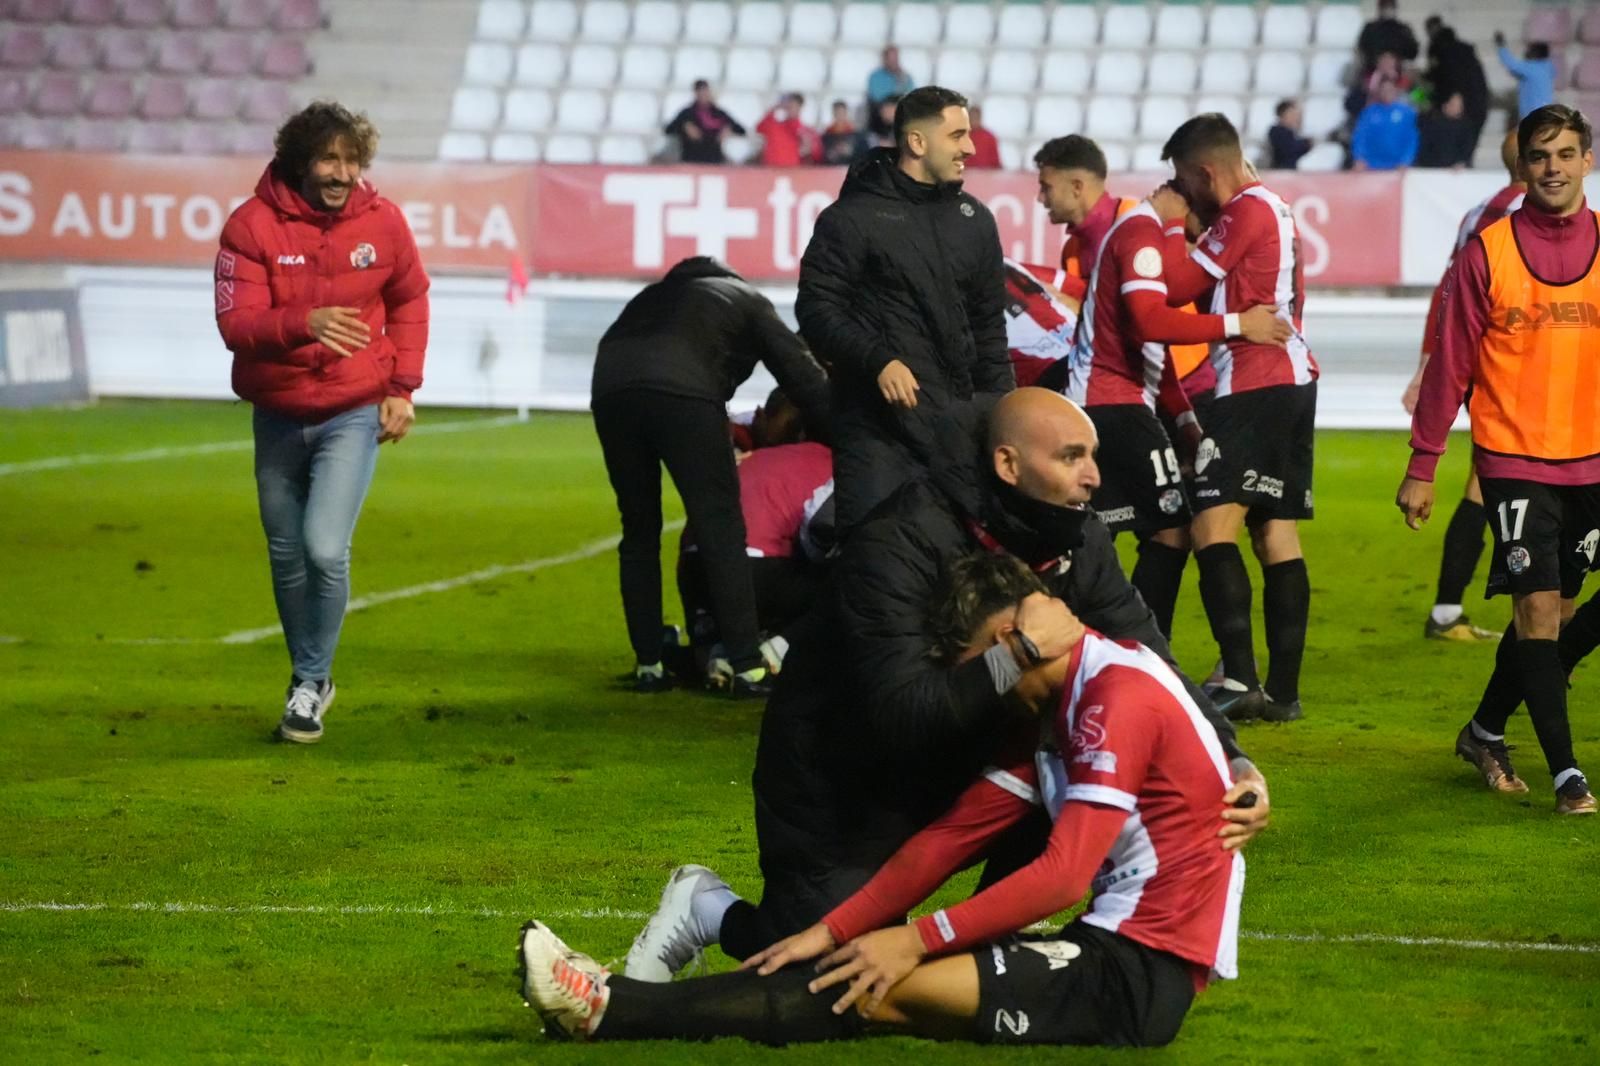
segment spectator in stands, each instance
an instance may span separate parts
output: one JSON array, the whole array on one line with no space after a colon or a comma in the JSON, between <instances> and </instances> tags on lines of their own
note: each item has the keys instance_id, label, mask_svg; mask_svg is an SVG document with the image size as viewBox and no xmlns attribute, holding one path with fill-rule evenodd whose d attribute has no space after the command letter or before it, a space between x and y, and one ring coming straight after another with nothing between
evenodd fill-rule
<instances>
[{"instance_id":1,"label":"spectator in stands","mask_svg":"<svg viewBox=\"0 0 1600 1066\"><path fill-rule=\"evenodd\" d=\"M723 149L723 140L730 134L745 136L746 129L715 103L709 82L702 79L694 83L694 101L682 110L665 128L664 132L680 139L682 161L688 163L721 164L726 161Z\"/></svg>"},{"instance_id":2,"label":"spectator in stands","mask_svg":"<svg viewBox=\"0 0 1600 1066\"><path fill-rule=\"evenodd\" d=\"M1464 102L1460 93L1449 97L1439 106L1430 109L1418 120L1419 142L1415 165L1420 167L1461 169L1471 165L1476 143L1476 133L1470 120L1466 115Z\"/></svg>"},{"instance_id":3,"label":"spectator in stands","mask_svg":"<svg viewBox=\"0 0 1600 1066\"><path fill-rule=\"evenodd\" d=\"M895 117L901 97L892 96L878 104L869 121L869 126L874 133L873 146L880 148L892 148L896 146L894 131Z\"/></svg>"},{"instance_id":4,"label":"spectator in stands","mask_svg":"<svg viewBox=\"0 0 1600 1066\"><path fill-rule=\"evenodd\" d=\"M800 93L786 93L758 124L755 131L763 137L761 160L763 166L790 167L820 162L822 158L821 140L817 132L803 122L801 115L804 99Z\"/></svg>"},{"instance_id":5,"label":"spectator in stands","mask_svg":"<svg viewBox=\"0 0 1600 1066\"><path fill-rule=\"evenodd\" d=\"M916 84L911 75L900 67L899 52L895 46L891 45L882 50L882 66L870 74L867 86L867 98L869 126L873 133L880 137L892 133L892 112L887 123L882 118L881 105L892 99L897 100L915 88Z\"/></svg>"},{"instance_id":6,"label":"spectator in stands","mask_svg":"<svg viewBox=\"0 0 1600 1066\"><path fill-rule=\"evenodd\" d=\"M1461 40L1453 29L1434 18L1430 23L1428 52L1429 65L1423 76L1431 97L1436 104L1449 101L1452 96L1460 95L1463 117L1470 127L1470 139L1466 153L1469 159L1475 150L1489 111L1490 97L1485 70L1474 45Z\"/></svg>"},{"instance_id":7,"label":"spectator in stands","mask_svg":"<svg viewBox=\"0 0 1600 1066\"><path fill-rule=\"evenodd\" d=\"M331 102L316 102L288 119L275 136L275 153L250 198L232 213L223 229L216 264L216 322L232 355L234 392L253 405L254 469L277 609L293 668L278 736L305 745L322 739L324 713L336 695L331 670L350 591L351 538L374 472L380 443L404 438L416 419L411 396L421 386L429 319L429 280L401 209L363 179L379 137L368 117Z\"/></svg>"},{"instance_id":8,"label":"spectator in stands","mask_svg":"<svg viewBox=\"0 0 1600 1066\"><path fill-rule=\"evenodd\" d=\"M1556 75L1556 66L1546 42L1532 42L1527 45L1523 60L1519 61L1512 56L1503 33L1496 32L1494 39L1500 60L1507 71L1518 80L1518 120L1539 108L1554 103L1554 86Z\"/></svg>"},{"instance_id":9,"label":"spectator in stands","mask_svg":"<svg viewBox=\"0 0 1600 1066\"><path fill-rule=\"evenodd\" d=\"M980 106L974 105L969 108L971 128L970 135L976 150L966 162L967 169L1001 169L1002 165L999 150L998 142L994 134L982 125L982 110Z\"/></svg>"},{"instance_id":10,"label":"spectator in stands","mask_svg":"<svg viewBox=\"0 0 1600 1066\"><path fill-rule=\"evenodd\" d=\"M1353 134L1351 147L1355 170L1390 170L1411 166L1420 146L1416 110L1409 101L1401 97L1398 83L1392 79L1384 79L1378 87L1378 97L1362 111Z\"/></svg>"},{"instance_id":11,"label":"spectator in stands","mask_svg":"<svg viewBox=\"0 0 1600 1066\"><path fill-rule=\"evenodd\" d=\"M850 106L845 100L835 100L832 105L832 120L821 136L823 160L828 165L850 165L867 152L871 146L861 131L856 127L850 112Z\"/></svg>"},{"instance_id":12,"label":"spectator in stands","mask_svg":"<svg viewBox=\"0 0 1600 1066\"><path fill-rule=\"evenodd\" d=\"M1377 17L1364 26L1359 36L1357 46L1362 62L1362 73L1366 74L1377 66L1379 57L1384 53L1393 53L1401 59L1408 61L1415 60L1419 54L1419 45L1412 27L1397 17L1397 0L1380 0L1377 10Z\"/></svg>"},{"instance_id":13,"label":"spectator in stands","mask_svg":"<svg viewBox=\"0 0 1600 1066\"><path fill-rule=\"evenodd\" d=\"M1267 165L1269 169L1278 170L1296 169L1299 161L1311 148L1313 141L1301 135L1302 112L1299 102L1293 99L1284 99L1276 105L1277 123L1268 130L1268 143L1269 151Z\"/></svg>"}]
</instances>

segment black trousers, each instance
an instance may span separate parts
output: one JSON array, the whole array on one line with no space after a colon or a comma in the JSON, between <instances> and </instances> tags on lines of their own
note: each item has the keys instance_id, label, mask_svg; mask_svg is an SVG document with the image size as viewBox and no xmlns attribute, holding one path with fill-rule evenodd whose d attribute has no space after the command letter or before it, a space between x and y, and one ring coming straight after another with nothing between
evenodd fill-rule
<instances>
[{"instance_id":1,"label":"black trousers","mask_svg":"<svg viewBox=\"0 0 1600 1066\"><path fill-rule=\"evenodd\" d=\"M756 601L747 558L737 472L727 432L726 410L718 403L636 388L612 394L593 402L594 421L621 518L622 534L619 550L621 591L630 642L639 663L652 664L661 660L662 622L661 534L662 530L661 467L665 464L694 528L706 574L708 602L735 670L746 670L759 664Z\"/></svg>"},{"instance_id":2,"label":"black trousers","mask_svg":"<svg viewBox=\"0 0 1600 1066\"><path fill-rule=\"evenodd\" d=\"M797 557L749 557L759 628L766 634L783 634L787 628L810 609L823 582L820 566ZM709 577L699 550L681 554L678 569L678 583L685 618L692 621L700 610L710 611Z\"/></svg>"}]
</instances>

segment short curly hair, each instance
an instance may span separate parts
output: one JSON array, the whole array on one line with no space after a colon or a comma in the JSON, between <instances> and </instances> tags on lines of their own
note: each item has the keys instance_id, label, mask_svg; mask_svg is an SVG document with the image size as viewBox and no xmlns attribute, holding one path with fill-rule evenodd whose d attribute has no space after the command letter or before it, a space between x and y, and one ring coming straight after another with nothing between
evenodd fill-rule
<instances>
[{"instance_id":1,"label":"short curly hair","mask_svg":"<svg viewBox=\"0 0 1600 1066\"><path fill-rule=\"evenodd\" d=\"M308 172L313 158L336 139L343 139L355 150L360 166L365 170L375 157L379 136L377 129L364 112L353 112L335 101L319 100L290 117L278 130L274 138L275 152L272 168L280 178L292 184L300 182Z\"/></svg>"},{"instance_id":2,"label":"short curly hair","mask_svg":"<svg viewBox=\"0 0 1600 1066\"><path fill-rule=\"evenodd\" d=\"M948 663L956 661L972 642L981 626L997 612L1017 606L1030 593L1047 591L1039 577L1017 558L1006 553L979 552L954 560L946 573L939 592L930 606L926 625L931 642L929 656L936 661Z\"/></svg>"}]
</instances>

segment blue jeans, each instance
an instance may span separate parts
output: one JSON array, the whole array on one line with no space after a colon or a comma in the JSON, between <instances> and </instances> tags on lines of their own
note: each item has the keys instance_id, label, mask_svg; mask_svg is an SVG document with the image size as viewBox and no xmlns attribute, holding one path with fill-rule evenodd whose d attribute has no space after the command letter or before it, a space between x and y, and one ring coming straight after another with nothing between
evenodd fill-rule
<instances>
[{"instance_id":1,"label":"blue jeans","mask_svg":"<svg viewBox=\"0 0 1600 1066\"><path fill-rule=\"evenodd\" d=\"M354 527L375 469L380 424L377 404L350 410L318 424L303 424L258 407L254 409L255 468L260 514L267 540L276 604L295 674L300 680L328 680L349 596L349 560Z\"/></svg>"}]
</instances>

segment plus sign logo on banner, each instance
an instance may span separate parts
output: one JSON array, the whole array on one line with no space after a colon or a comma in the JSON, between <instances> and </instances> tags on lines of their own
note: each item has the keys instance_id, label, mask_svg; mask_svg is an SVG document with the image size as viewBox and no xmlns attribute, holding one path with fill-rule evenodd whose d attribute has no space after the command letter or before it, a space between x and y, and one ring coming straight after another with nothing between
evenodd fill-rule
<instances>
[{"instance_id":1,"label":"plus sign logo on banner","mask_svg":"<svg viewBox=\"0 0 1600 1066\"><path fill-rule=\"evenodd\" d=\"M612 173L604 178L601 195L606 203L633 207L633 264L635 268L658 268L665 265L667 237L694 239L695 254L727 259L729 240L757 238L760 231L759 209L728 205L728 181L726 177L682 174L632 174Z\"/></svg>"}]
</instances>

